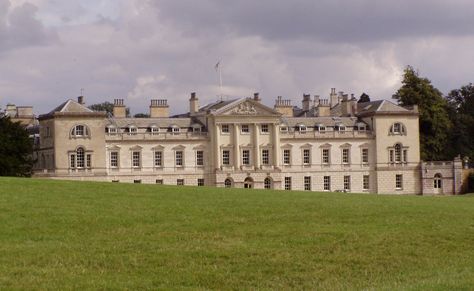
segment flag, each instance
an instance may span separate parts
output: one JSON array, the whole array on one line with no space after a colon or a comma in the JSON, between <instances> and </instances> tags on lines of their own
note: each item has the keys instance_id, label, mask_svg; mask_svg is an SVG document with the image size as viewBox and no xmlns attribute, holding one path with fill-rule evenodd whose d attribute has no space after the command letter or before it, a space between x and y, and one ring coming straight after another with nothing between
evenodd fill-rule
<instances>
[{"instance_id":1,"label":"flag","mask_svg":"<svg viewBox=\"0 0 474 291\"><path fill-rule=\"evenodd\" d=\"M215 66L215 67L216 72L219 68L220 62L219 60Z\"/></svg>"}]
</instances>

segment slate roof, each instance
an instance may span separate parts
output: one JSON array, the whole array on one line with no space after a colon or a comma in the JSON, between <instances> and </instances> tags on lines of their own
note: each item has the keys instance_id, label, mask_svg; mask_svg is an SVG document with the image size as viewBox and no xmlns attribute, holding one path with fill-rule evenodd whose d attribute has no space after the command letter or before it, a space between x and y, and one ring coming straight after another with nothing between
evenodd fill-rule
<instances>
[{"instance_id":1,"label":"slate roof","mask_svg":"<svg viewBox=\"0 0 474 291\"><path fill-rule=\"evenodd\" d=\"M379 100L375 101L367 102L357 104L358 108L358 113L359 115L388 113L413 113L414 111L405 108L395 104L387 100Z\"/></svg>"},{"instance_id":2,"label":"slate roof","mask_svg":"<svg viewBox=\"0 0 474 291\"><path fill-rule=\"evenodd\" d=\"M361 122L357 117L285 117L281 119L282 123L290 127L294 127L300 124L304 125L307 127L313 127L316 125L333 126L341 124L348 127L353 126Z\"/></svg>"},{"instance_id":3,"label":"slate roof","mask_svg":"<svg viewBox=\"0 0 474 291\"><path fill-rule=\"evenodd\" d=\"M121 128L127 127L131 125L135 126L139 128L147 128L152 126L156 126L160 128L167 128L172 126L176 126L182 128L187 128L191 127L196 124L203 126L203 124L196 119L192 118L175 118L171 117L169 118L124 118L112 119L109 121L109 125L114 125Z\"/></svg>"}]
</instances>

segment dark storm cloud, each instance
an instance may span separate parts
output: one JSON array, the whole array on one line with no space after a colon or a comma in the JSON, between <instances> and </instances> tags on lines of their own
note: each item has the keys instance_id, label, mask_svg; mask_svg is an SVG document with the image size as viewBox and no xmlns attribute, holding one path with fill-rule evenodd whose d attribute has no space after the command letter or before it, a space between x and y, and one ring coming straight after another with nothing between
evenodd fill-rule
<instances>
[{"instance_id":1,"label":"dark storm cloud","mask_svg":"<svg viewBox=\"0 0 474 291\"><path fill-rule=\"evenodd\" d=\"M237 1L205 0L200 1L190 0L152 0L159 11L160 17L183 28L185 32L204 35L210 33L234 33L240 35L258 35L268 39L278 40L287 39L310 38L333 42L354 42L375 41L405 37L424 36L461 35L472 34L474 30L474 20L472 9L467 9L472 2L466 1L420 0L415 1L409 0L392 1L362 0L343 1L339 0L325 0L321 1L307 0L280 1L276 0L241 0Z\"/></svg>"},{"instance_id":2,"label":"dark storm cloud","mask_svg":"<svg viewBox=\"0 0 474 291\"><path fill-rule=\"evenodd\" d=\"M54 31L47 29L34 17L37 11L37 7L29 3L25 3L20 6L12 8L10 0L0 0L0 52L11 49L15 49L27 46L40 45L45 45L57 39L57 37Z\"/></svg>"}]
</instances>

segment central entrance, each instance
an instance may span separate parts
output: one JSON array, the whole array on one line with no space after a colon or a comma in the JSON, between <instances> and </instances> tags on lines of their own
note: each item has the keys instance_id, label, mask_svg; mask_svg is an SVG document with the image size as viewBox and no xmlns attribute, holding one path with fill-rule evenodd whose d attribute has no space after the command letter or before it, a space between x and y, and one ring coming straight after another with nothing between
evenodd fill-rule
<instances>
[{"instance_id":1,"label":"central entrance","mask_svg":"<svg viewBox=\"0 0 474 291\"><path fill-rule=\"evenodd\" d=\"M253 188L253 184L254 182L252 178L251 177L247 177L244 181L244 188L249 189Z\"/></svg>"}]
</instances>

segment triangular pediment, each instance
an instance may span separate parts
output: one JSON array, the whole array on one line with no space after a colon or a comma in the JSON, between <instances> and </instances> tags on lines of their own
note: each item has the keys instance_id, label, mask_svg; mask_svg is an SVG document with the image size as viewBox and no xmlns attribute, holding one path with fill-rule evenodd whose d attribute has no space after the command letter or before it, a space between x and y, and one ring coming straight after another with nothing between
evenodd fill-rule
<instances>
[{"instance_id":1,"label":"triangular pediment","mask_svg":"<svg viewBox=\"0 0 474 291\"><path fill-rule=\"evenodd\" d=\"M215 115L221 115L242 116L280 116L281 114L273 109L262 104L249 98L240 99L233 102L225 106L214 112Z\"/></svg>"}]
</instances>

